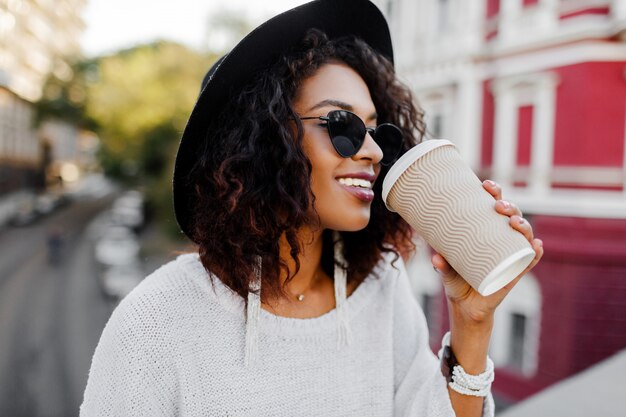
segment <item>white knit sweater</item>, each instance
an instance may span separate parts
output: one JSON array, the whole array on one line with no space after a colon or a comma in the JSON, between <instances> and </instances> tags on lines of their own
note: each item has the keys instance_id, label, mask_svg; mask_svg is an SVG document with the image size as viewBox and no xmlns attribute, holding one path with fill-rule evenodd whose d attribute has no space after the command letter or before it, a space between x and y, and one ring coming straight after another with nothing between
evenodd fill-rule
<instances>
[{"instance_id":1,"label":"white knit sweater","mask_svg":"<svg viewBox=\"0 0 626 417\"><path fill-rule=\"evenodd\" d=\"M244 300L215 278L215 291L197 254L186 254L163 266L148 277L120 303L107 323L95 352L80 413L81 417L108 416L130 417L187 416L360 416L454 416L444 377L440 373L438 360L428 346L428 333L424 314L412 295L404 265L400 258L392 268L390 253L376 268L382 278L367 277L344 303L351 336L349 345L337 348L336 308L318 318L299 319L276 316L262 309L259 314L257 359L252 367L244 366L246 319ZM484 416L494 416L493 400L490 394L485 400Z\"/></svg>"}]
</instances>

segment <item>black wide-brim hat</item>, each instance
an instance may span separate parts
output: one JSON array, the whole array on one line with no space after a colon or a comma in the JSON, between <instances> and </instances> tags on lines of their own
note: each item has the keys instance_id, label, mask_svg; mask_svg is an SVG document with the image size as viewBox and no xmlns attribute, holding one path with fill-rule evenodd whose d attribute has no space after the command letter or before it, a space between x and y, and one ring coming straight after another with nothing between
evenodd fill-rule
<instances>
[{"instance_id":1,"label":"black wide-brim hat","mask_svg":"<svg viewBox=\"0 0 626 417\"><path fill-rule=\"evenodd\" d=\"M203 86L183 133L176 157L173 180L173 194L176 219L182 231L193 241L193 211L195 207L196 197L194 186L188 177L191 170L195 164L204 141L216 140L207 131L212 122L218 117L220 111L228 100L235 95L259 73L272 66L281 55L301 41L309 29L315 28L321 30L331 39L352 35L358 37L393 63L393 51L388 25L382 12L370 0L315 0L275 16L252 31L210 69L203 81Z\"/></svg>"}]
</instances>

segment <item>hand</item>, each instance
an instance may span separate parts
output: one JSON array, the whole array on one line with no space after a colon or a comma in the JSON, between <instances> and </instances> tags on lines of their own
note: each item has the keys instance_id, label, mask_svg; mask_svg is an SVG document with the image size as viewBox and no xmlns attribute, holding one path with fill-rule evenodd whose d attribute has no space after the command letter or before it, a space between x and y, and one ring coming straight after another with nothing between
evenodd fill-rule
<instances>
[{"instance_id":1,"label":"hand","mask_svg":"<svg viewBox=\"0 0 626 417\"><path fill-rule=\"evenodd\" d=\"M447 299L466 320L479 323L493 317L496 308L520 279L538 263L544 253L542 240L534 238L532 226L522 217L522 213L516 205L502 200L501 188L494 182L487 180L483 182L483 186L496 200L495 208L497 212L510 217L509 222L512 227L522 233L528 240L535 251L536 255L530 265L517 277L498 291L488 296L483 296L471 287L449 264L441 254L435 253L431 259L433 266L441 273Z\"/></svg>"}]
</instances>

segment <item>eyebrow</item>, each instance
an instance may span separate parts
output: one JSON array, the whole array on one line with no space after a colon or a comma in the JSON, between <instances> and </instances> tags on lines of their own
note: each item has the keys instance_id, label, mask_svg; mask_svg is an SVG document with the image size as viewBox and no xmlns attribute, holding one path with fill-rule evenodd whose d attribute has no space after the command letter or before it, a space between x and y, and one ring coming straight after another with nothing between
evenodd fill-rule
<instances>
[{"instance_id":1,"label":"eyebrow","mask_svg":"<svg viewBox=\"0 0 626 417\"><path fill-rule=\"evenodd\" d=\"M339 100L329 99L325 99L316 104L306 111L310 112L317 109L325 107L330 106L338 107L344 110L354 112L354 107L347 103L343 102ZM373 112L368 118L367 120L372 120L377 119L377 113Z\"/></svg>"}]
</instances>

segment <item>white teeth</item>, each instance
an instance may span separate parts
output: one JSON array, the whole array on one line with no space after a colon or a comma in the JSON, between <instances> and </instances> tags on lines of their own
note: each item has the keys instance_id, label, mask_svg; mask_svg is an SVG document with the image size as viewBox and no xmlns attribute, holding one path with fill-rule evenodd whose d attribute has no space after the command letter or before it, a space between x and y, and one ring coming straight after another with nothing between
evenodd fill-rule
<instances>
[{"instance_id":1,"label":"white teeth","mask_svg":"<svg viewBox=\"0 0 626 417\"><path fill-rule=\"evenodd\" d=\"M363 179L355 178L340 178L339 177L338 182L344 185L353 186L357 186L359 187L371 189L373 184L369 181Z\"/></svg>"}]
</instances>

